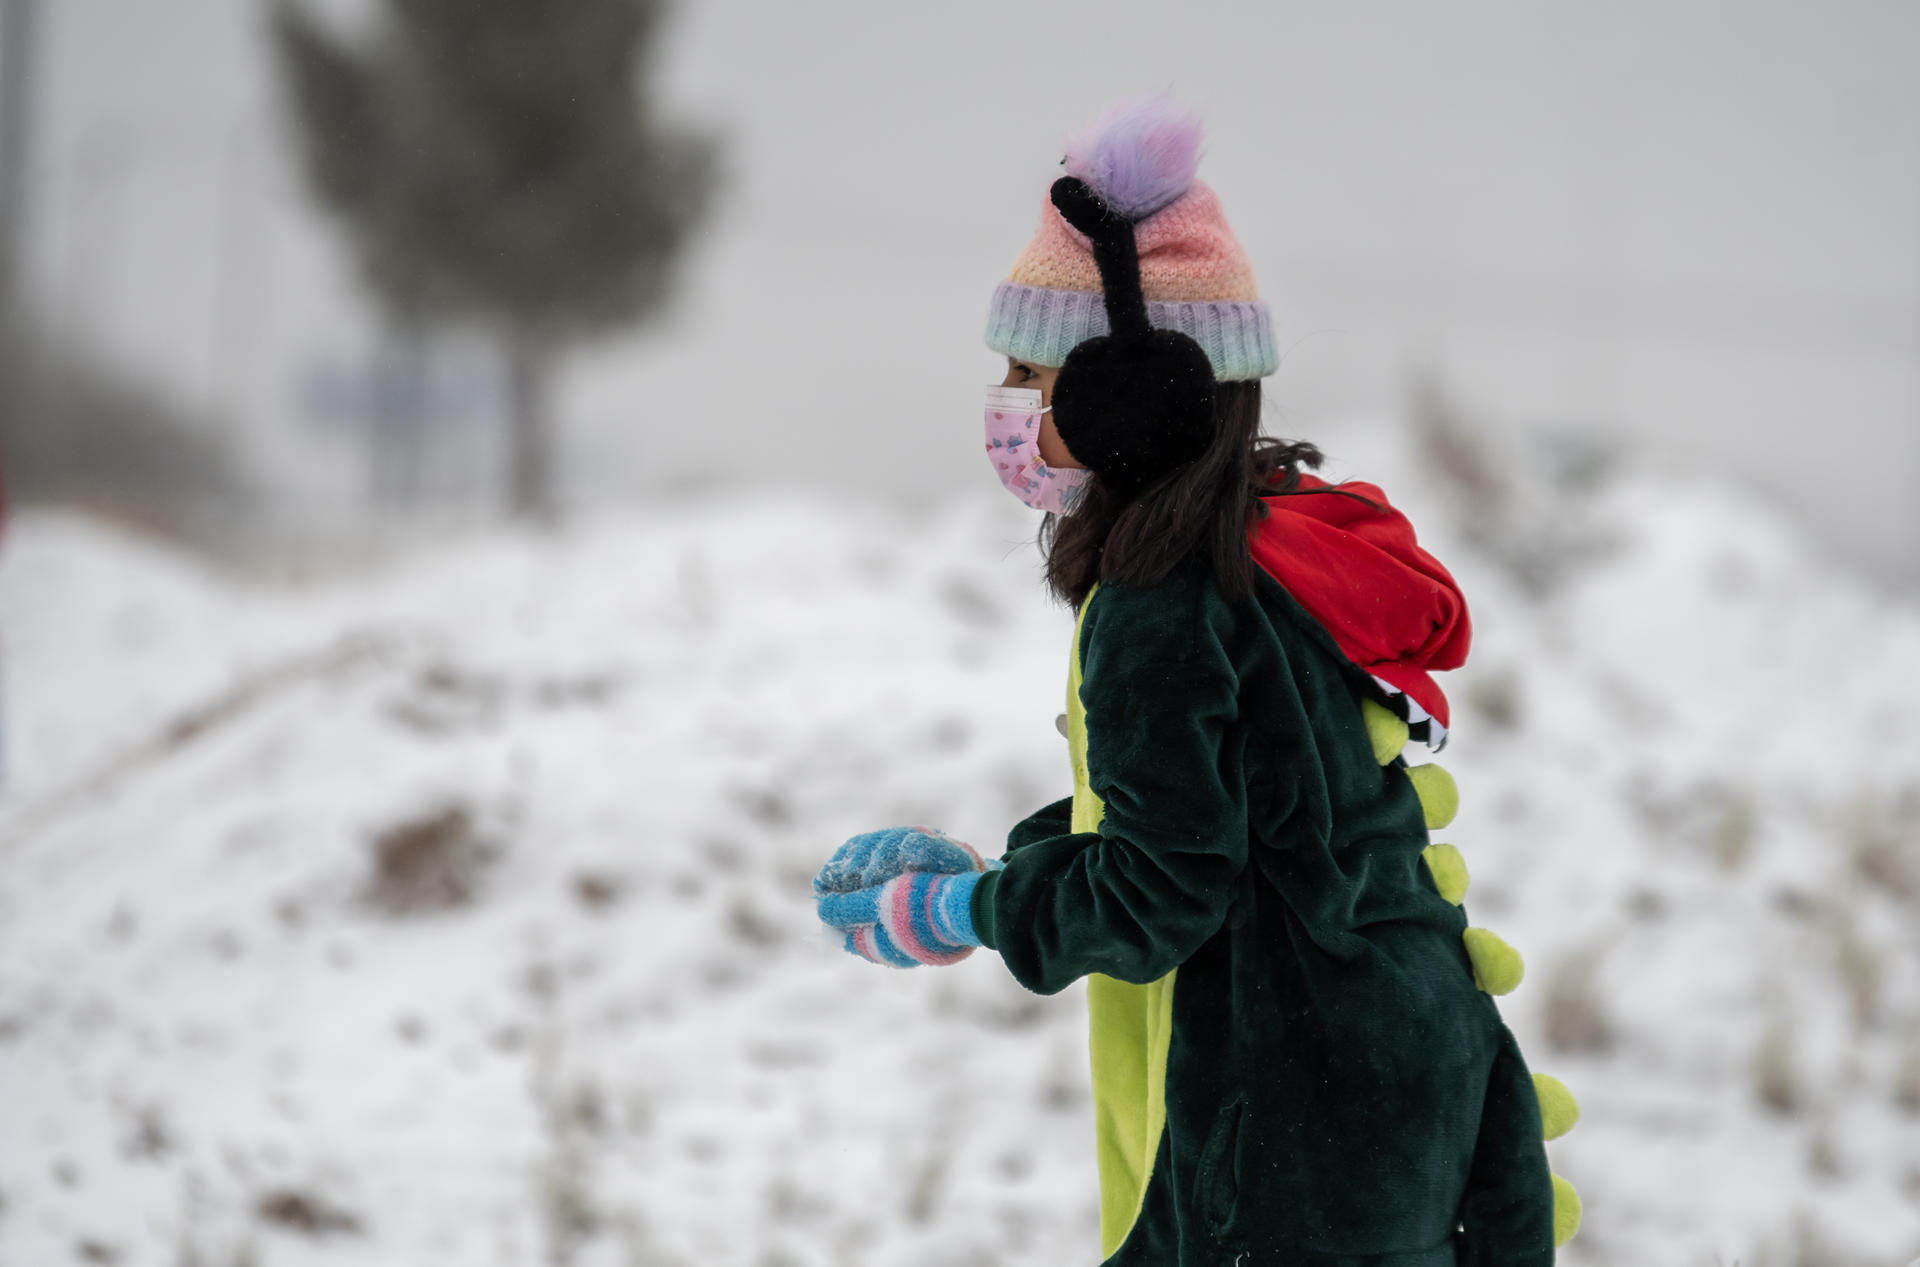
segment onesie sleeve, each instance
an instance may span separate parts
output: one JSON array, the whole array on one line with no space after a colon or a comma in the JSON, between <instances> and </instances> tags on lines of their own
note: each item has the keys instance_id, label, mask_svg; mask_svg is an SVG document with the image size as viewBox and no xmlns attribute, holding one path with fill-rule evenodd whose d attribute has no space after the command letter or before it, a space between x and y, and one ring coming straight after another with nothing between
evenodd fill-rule
<instances>
[{"instance_id":1,"label":"onesie sleeve","mask_svg":"<svg viewBox=\"0 0 1920 1267\"><path fill-rule=\"evenodd\" d=\"M1247 860L1247 800L1236 737L1238 680L1221 636L1191 579L1147 587L1101 586L1083 620L1080 697L1086 711L1088 782L1105 807L1098 831L1056 834L1024 842L999 872L985 877L975 895L976 923L1022 985L1041 994L1052 994L1094 971L1138 984L1158 979L1191 956L1223 923Z\"/></svg>"},{"instance_id":2,"label":"onesie sleeve","mask_svg":"<svg viewBox=\"0 0 1920 1267\"><path fill-rule=\"evenodd\" d=\"M1040 808L1011 828L1008 834L1006 856L1038 840L1070 831L1073 799L1070 795Z\"/></svg>"}]
</instances>

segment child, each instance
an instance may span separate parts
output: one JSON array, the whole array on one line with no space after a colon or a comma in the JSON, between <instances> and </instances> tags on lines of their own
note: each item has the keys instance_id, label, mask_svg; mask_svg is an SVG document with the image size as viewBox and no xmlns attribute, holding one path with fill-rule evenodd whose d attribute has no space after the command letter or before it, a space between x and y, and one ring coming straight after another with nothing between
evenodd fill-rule
<instances>
[{"instance_id":1,"label":"child","mask_svg":"<svg viewBox=\"0 0 1920 1267\"><path fill-rule=\"evenodd\" d=\"M1437 765L1410 766L1399 751L1411 737L1438 749L1446 738L1447 703L1427 671L1457 667L1468 649L1469 616L1452 579L1374 485L1317 480L1318 450L1259 437L1260 378L1278 368L1269 316L1214 193L1197 179L1198 122L1155 98L1114 109L1070 148L1035 237L993 297L987 342L1010 359L1007 381L989 391L986 446L1003 484L1048 516L1041 531L1049 588L1078 611L1068 672L1067 728L1075 791L1015 826L998 861L928 828L894 828L849 839L814 881L821 916L859 956L897 966L953 963L986 945L1026 988L1048 995L1087 977L1104 1259L1109 1264L1272 1264L1293 1267L1547 1265L1578 1222L1578 1197L1548 1170L1542 1140L1568 1128L1578 1110L1556 1080L1532 1077L1490 997L1518 984L1520 957L1462 913L1467 874L1457 852L1427 836L1453 816L1453 783Z\"/></svg>"}]
</instances>

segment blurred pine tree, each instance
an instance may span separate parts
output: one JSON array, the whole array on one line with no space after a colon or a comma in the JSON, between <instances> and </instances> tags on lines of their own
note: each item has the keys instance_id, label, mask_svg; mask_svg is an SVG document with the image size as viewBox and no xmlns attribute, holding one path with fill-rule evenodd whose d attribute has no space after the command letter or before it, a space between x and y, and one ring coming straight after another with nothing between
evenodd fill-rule
<instances>
[{"instance_id":1,"label":"blurred pine tree","mask_svg":"<svg viewBox=\"0 0 1920 1267\"><path fill-rule=\"evenodd\" d=\"M358 44L336 38L292 0L276 0L271 31L293 109L308 181L322 205L345 225L367 283L400 329L438 321L478 322L499 333L506 358L510 428L509 504L517 516L549 520L558 512L551 385L556 358L570 343L658 315L669 297L675 262L715 189L717 140L707 132L663 124L647 91L656 77L651 54L666 7L663 0L514 0L384 0L378 28Z\"/></svg>"}]
</instances>

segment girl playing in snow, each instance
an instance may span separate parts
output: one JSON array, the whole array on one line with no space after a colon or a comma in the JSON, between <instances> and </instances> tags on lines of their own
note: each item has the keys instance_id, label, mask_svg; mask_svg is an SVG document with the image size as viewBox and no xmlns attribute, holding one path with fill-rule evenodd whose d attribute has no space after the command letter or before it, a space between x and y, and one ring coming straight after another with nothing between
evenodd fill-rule
<instances>
[{"instance_id":1,"label":"girl playing in snow","mask_svg":"<svg viewBox=\"0 0 1920 1267\"><path fill-rule=\"evenodd\" d=\"M1519 955L1463 915L1466 869L1454 847L1429 840L1454 814L1454 785L1437 765L1409 765L1401 751L1409 739L1440 748L1450 714L1428 671L1459 666L1469 643L1468 612L1453 582L1375 485L1317 480L1318 450L1259 436L1261 378L1278 368L1269 315L1213 191L1197 179L1199 123L1154 98L1118 108L1071 143L1034 238L992 298L987 341L1009 364L986 404L987 451L1004 485L1047 516L1041 534L1049 589L1077 609L1065 700L1073 792L1015 825L996 861L928 827L891 828L849 839L814 880L818 908L853 953L890 966L954 963L986 945L1025 988L1047 995L1087 977L1104 1261L1110 1264L1274 1264L1286 1267L1532 1267L1550 1262L1579 1219L1573 1189L1548 1171L1542 1140L1564 1132L1577 1112L1564 1086L1529 1072L1491 997L1519 983Z\"/></svg>"}]
</instances>

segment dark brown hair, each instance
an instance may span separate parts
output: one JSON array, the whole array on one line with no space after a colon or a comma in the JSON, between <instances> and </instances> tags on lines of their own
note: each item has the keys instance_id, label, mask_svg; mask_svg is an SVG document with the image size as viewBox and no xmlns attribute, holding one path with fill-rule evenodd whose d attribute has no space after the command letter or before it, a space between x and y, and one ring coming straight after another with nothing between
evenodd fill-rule
<instances>
[{"instance_id":1,"label":"dark brown hair","mask_svg":"<svg viewBox=\"0 0 1920 1267\"><path fill-rule=\"evenodd\" d=\"M1268 513L1261 497L1323 491L1298 488L1302 466L1318 469L1324 459L1318 447L1306 441L1285 441L1260 434L1262 394L1259 379L1222 382L1215 387L1213 443L1198 458L1173 470L1129 499L1120 498L1094 474L1066 515L1046 515L1039 532L1047 586L1056 597L1077 609L1098 580L1145 586L1161 580L1196 553L1207 559L1223 593L1236 603L1252 593L1255 576L1247 539L1248 526Z\"/></svg>"}]
</instances>

